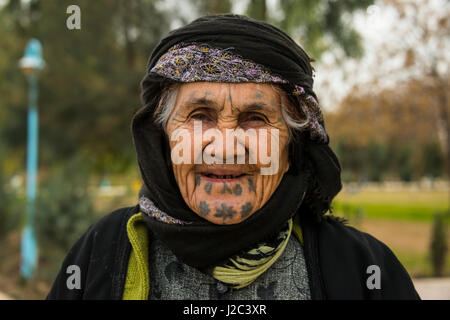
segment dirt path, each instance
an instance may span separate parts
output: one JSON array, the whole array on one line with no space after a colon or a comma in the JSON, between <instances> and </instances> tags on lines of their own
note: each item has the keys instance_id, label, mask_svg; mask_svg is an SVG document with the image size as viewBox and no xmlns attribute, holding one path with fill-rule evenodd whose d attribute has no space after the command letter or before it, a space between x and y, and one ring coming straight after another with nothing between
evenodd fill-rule
<instances>
[{"instance_id":1,"label":"dirt path","mask_svg":"<svg viewBox=\"0 0 450 320\"><path fill-rule=\"evenodd\" d=\"M0 292L0 300L12 300L12 298L8 296L7 295Z\"/></svg>"},{"instance_id":2,"label":"dirt path","mask_svg":"<svg viewBox=\"0 0 450 320\"><path fill-rule=\"evenodd\" d=\"M450 300L450 278L426 278L422 279L414 279L413 281L416 289L419 294L423 300Z\"/></svg>"},{"instance_id":3,"label":"dirt path","mask_svg":"<svg viewBox=\"0 0 450 320\"><path fill-rule=\"evenodd\" d=\"M413 281L416 289L420 296L424 300L450 300L450 278L426 278L422 279L414 279ZM12 298L0 292L0 300L11 300Z\"/></svg>"}]
</instances>

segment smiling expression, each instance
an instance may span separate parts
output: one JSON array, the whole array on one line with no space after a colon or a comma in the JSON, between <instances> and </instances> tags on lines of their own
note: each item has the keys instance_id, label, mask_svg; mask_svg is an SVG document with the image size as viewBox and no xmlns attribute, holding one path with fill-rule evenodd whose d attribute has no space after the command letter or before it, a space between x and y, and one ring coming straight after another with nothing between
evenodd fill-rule
<instances>
[{"instance_id":1,"label":"smiling expression","mask_svg":"<svg viewBox=\"0 0 450 320\"><path fill-rule=\"evenodd\" d=\"M245 83L234 84L230 83L196 82L182 84L179 89L173 110L167 123L166 130L169 138L175 130L187 130L194 139L194 122L202 124L202 130L215 129L225 134L226 130L256 130L256 145L250 143L248 138L242 144L245 148L245 164L229 163L224 160L222 164L190 163L172 164L173 172L183 198L187 205L198 215L215 224L237 224L248 218L268 201L280 183L284 174L289 169L288 154L289 131L281 114L281 99L285 105L289 103L284 95L279 93L269 84ZM277 131L278 135L276 150L278 150L278 169L274 174L262 175L260 169L270 166L258 157L256 163L249 161L249 155L257 153L263 142L270 155L275 140L261 138L260 129L265 129L269 138ZM208 151L213 154L218 151L217 147L208 149L216 140L202 138L200 152ZM190 152L193 160L197 155L192 140ZM170 140L171 151L176 146L177 142ZM223 149L230 150L227 142L223 140ZM237 158L238 148L234 149L234 143L231 148Z\"/></svg>"}]
</instances>

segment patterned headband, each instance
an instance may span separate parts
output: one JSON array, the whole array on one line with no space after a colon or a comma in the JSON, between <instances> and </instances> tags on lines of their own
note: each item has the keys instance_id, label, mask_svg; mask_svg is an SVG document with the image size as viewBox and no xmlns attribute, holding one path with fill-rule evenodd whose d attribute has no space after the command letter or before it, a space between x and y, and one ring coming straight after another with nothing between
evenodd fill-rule
<instances>
[{"instance_id":1,"label":"patterned headband","mask_svg":"<svg viewBox=\"0 0 450 320\"><path fill-rule=\"evenodd\" d=\"M250 60L243 58L231 51L232 48L226 49L214 48L205 44L190 43L192 44L179 43L170 48L167 52L162 55L154 66L150 71L151 72L179 82L193 82L198 81L221 82L236 83L245 82L289 84L289 82L281 77L273 74L265 67ZM312 96L306 93L303 87L293 83L294 87L292 94L298 97L299 102L301 109L307 118L307 124L302 130L309 130L311 139L320 143L328 143L328 137L323 126L323 115L316 99Z\"/></svg>"}]
</instances>

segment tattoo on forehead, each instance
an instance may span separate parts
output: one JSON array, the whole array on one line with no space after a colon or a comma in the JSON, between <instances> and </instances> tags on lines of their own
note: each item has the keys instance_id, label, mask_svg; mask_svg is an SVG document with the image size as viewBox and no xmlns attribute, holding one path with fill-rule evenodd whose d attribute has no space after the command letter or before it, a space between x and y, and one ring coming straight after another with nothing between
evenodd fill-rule
<instances>
[{"instance_id":1,"label":"tattoo on forehead","mask_svg":"<svg viewBox=\"0 0 450 320\"><path fill-rule=\"evenodd\" d=\"M262 99L264 96L264 94L262 92L258 91L256 91L254 95L254 98L258 99Z\"/></svg>"},{"instance_id":2,"label":"tattoo on forehead","mask_svg":"<svg viewBox=\"0 0 450 320\"><path fill-rule=\"evenodd\" d=\"M245 218L248 217L253 208L252 204L249 202L248 202L241 206L240 215L241 213L241 218Z\"/></svg>"},{"instance_id":3,"label":"tattoo on forehead","mask_svg":"<svg viewBox=\"0 0 450 320\"><path fill-rule=\"evenodd\" d=\"M193 100L197 93L197 91L192 91L194 92L191 92L189 96L189 100Z\"/></svg>"},{"instance_id":4,"label":"tattoo on forehead","mask_svg":"<svg viewBox=\"0 0 450 320\"><path fill-rule=\"evenodd\" d=\"M233 206L227 206L224 202L223 204L222 202L221 207L216 207L216 212L214 215L215 217L224 219L223 220L224 223L226 219L232 219L237 212L233 209Z\"/></svg>"},{"instance_id":5,"label":"tattoo on forehead","mask_svg":"<svg viewBox=\"0 0 450 320\"><path fill-rule=\"evenodd\" d=\"M242 188L240 184L237 184L233 189L234 194L238 196L240 196L242 192Z\"/></svg>"},{"instance_id":6,"label":"tattoo on forehead","mask_svg":"<svg viewBox=\"0 0 450 320\"><path fill-rule=\"evenodd\" d=\"M209 215L210 211L209 205L205 202L207 201L201 201L199 205L199 210L201 215L205 216Z\"/></svg>"},{"instance_id":7,"label":"tattoo on forehead","mask_svg":"<svg viewBox=\"0 0 450 320\"><path fill-rule=\"evenodd\" d=\"M226 182L224 182L223 185L223 189L221 190L221 194L224 194L226 192L230 194L232 194L232 191L228 186Z\"/></svg>"},{"instance_id":8,"label":"tattoo on forehead","mask_svg":"<svg viewBox=\"0 0 450 320\"><path fill-rule=\"evenodd\" d=\"M205 192L209 195L211 194L212 186L213 185L209 182L205 184L204 188Z\"/></svg>"},{"instance_id":9,"label":"tattoo on forehead","mask_svg":"<svg viewBox=\"0 0 450 320\"><path fill-rule=\"evenodd\" d=\"M249 188L249 192L256 192L255 189L253 178L248 178Z\"/></svg>"},{"instance_id":10,"label":"tattoo on forehead","mask_svg":"<svg viewBox=\"0 0 450 320\"><path fill-rule=\"evenodd\" d=\"M271 98L270 101L270 105L275 108L277 108L278 104L279 105L277 101L275 99Z\"/></svg>"}]
</instances>

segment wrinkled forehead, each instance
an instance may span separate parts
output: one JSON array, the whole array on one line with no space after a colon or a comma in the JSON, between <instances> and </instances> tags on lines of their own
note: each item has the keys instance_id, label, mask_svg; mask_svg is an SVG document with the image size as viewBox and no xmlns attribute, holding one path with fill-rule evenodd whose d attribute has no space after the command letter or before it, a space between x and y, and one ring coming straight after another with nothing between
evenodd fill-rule
<instances>
[{"instance_id":1,"label":"wrinkled forehead","mask_svg":"<svg viewBox=\"0 0 450 320\"><path fill-rule=\"evenodd\" d=\"M208 82L196 82L192 83L185 83L180 86L175 104L175 108L190 108L196 105L201 105L213 108L222 108L227 102L235 107L245 106L248 107L252 105L266 108L270 111L276 111L277 106L280 106L282 96L282 92L274 85L266 83L230 83Z\"/></svg>"}]
</instances>

